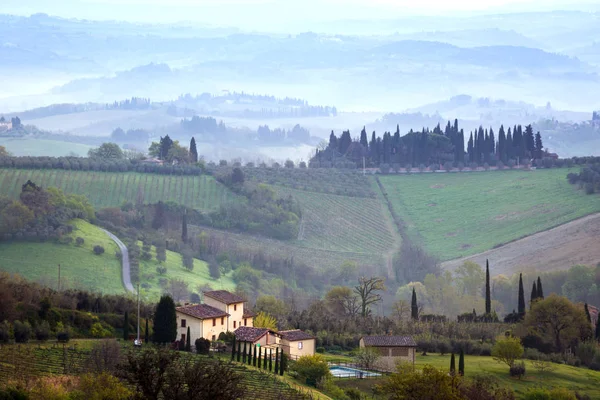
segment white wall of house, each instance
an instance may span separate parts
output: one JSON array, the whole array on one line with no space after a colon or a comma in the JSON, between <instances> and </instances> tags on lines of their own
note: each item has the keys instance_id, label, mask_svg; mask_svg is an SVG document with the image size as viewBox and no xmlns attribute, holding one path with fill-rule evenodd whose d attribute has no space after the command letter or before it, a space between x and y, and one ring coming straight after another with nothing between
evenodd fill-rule
<instances>
[{"instance_id":1,"label":"white wall of house","mask_svg":"<svg viewBox=\"0 0 600 400\"><path fill-rule=\"evenodd\" d=\"M295 359L302 356L309 355L314 355L316 348L316 339L311 339L295 341L290 341L282 338L280 344L283 351L292 358Z\"/></svg>"}]
</instances>

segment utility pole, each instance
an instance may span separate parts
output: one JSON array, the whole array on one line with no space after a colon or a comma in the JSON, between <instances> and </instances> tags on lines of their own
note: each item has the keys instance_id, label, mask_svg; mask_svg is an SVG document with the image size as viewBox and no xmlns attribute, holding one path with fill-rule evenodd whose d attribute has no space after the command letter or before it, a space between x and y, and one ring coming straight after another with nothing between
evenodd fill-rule
<instances>
[{"instance_id":1,"label":"utility pole","mask_svg":"<svg viewBox=\"0 0 600 400\"><path fill-rule=\"evenodd\" d=\"M138 298L137 311L137 341L139 344L140 338L140 291L139 289L140 285L138 280L137 289Z\"/></svg>"},{"instance_id":2,"label":"utility pole","mask_svg":"<svg viewBox=\"0 0 600 400\"><path fill-rule=\"evenodd\" d=\"M60 287L61 271L61 267L59 263L58 266L58 291L60 291Z\"/></svg>"}]
</instances>

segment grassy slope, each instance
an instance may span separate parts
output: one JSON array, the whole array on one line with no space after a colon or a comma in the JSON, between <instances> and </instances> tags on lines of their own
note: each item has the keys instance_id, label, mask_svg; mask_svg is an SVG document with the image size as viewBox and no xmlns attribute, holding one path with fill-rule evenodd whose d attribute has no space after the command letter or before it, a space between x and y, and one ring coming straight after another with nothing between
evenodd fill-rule
<instances>
[{"instance_id":1,"label":"grassy slope","mask_svg":"<svg viewBox=\"0 0 600 400\"><path fill-rule=\"evenodd\" d=\"M490 249L497 245L556 226L591 213L600 211L600 196L587 196L566 181L567 169L529 171L498 171L483 173L422 174L406 176L384 176L380 178L398 215L407 223L409 234L422 240L428 250L444 260L466 256Z\"/></svg>"},{"instance_id":2,"label":"grassy slope","mask_svg":"<svg viewBox=\"0 0 600 400\"><path fill-rule=\"evenodd\" d=\"M140 200L146 203L155 203L159 201L172 201L201 210L211 210L217 208L221 203L235 200L235 195L224 186L209 176L174 176L136 173L132 172L124 173L85 171L0 169L0 189L4 194L16 198L20 192L21 185L29 179L44 187L52 186L61 188L67 193L85 194L96 208L119 206L128 201L135 203Z\"/></svg>"},{"instance_id":3,"label":"grassy slope","mask_svg":"<svg viewBox=\"0 0 600 400\"><path fill-rule=\"evenodd\" d=\"M61 287L76 287L104 293L124 294L125 290L122 284L121 271L121 262L114 256L118 248L99 228L82 220L75 220L71 223L75 228L71 236L84 238L85 242L80 248L73 244L37 243L22 242L16 243L0 242L0 269L12 273L17 273L28 279L42 282L55 289L57 285L57 265L61 264ZM207 263L194 259L194 269L191 273L182 267L180 254L168 251L166 261L167 273L164 277L168 279L183 279L188 283L191 291L197 291L198 286L207 284L216 289L235 290L235 283L226 276L217 281L210 277ZM156 300L162 292L156 271L157 262L155 257L152 261L141 261L142 282L150 283L150 288L141 290L142 296L149 300ZM96 243L105 247L105 253L98 256L91 251Z\"/></svg>"},{"instance_id":4,"label":"grassy slope","mask_svg":"<svg viewBox=\"0 0 600 400\"><path fill-rule=\"evenodd\" d=\"M90 145L53 140L30 138L12 138L4 137L0 139L0 146L5 146L9 152L16 156L51 156L55 157L66 156L72 152L82 157L87 156L88 150L92 148Z\"/></svg>"}]
</instances>

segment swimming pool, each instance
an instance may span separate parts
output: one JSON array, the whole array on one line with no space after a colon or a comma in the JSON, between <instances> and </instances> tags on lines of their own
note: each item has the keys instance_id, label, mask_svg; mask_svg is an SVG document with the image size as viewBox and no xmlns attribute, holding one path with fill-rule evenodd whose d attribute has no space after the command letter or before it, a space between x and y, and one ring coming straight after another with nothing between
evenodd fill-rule
<instances>
[{"instance_id":1,"label":"swimming pool","mask_svg":"<svg viewBox=\"0 0 600 400\"><path fill-rule=\"evenodd\" d=\"M339 366L330 366L330 371L333 376L339 378L355 378L370 377L381 376L381 374L373 372L365 371L348 367Z\"/></svg>"}]
</instances>

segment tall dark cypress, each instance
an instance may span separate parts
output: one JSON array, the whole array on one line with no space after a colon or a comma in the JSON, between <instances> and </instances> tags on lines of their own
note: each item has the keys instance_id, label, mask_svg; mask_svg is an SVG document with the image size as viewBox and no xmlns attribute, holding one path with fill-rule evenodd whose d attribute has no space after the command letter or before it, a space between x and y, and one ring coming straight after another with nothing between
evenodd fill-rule
<instances>
[{"instance_id":1,"label":"tall dark cypress","mask_svg":"<svg viewBox=\"0 0 600 400\"><path fill-rule=\"evenodd\" d=\"M499 131L498 140L498 144L497 151L500 162L501 160L504 164L505 163L507 162L506 151L506 136L503 125L502 124Z\"/></svg>"},{"instance_id":2,"label":"tall dark cypress","mask_svg":"<svg viewBox=\"0 0 600 400\"><path fill-rule=\"evenodd\" d=\"M236 338L234 334L233 339L232 346L231 361L233 361L235 360L236 346Z\"/></svg>"},{"instance_id":3,"label":"tall dark cypress","mask_svg":"<svg viewBox=\"0 0 600 400\"><path fill-rule=\"evenodd\" d=\"M470 137L468 141L467 151L469 162L474 162L474 145L473 134L471 131Z\"/></svg>"},{"instance_id":4,"label":"tall dark cypress","mask_svg":"<svg viewBox=\"0 0 600 400\"><path fill-rule=\"evenodd\" d=\"M515 158L513 144L512 136L511 132L511 128L509 127L508 129L505 146L506 156L507 161Z\"/></svg>"},{"instance_id":5,"label":"tall dark cypress","mask_svg":"<svg viewBox=\"0 0 600 400\"><path fill-rule=\"evenodd\" d=\"M241 353L241 342L238 341L237 347L236 360L238 362L240 362L242 354Z\"/></svg>"},{"instance_id":6,"label":"tall dark cypress","mask_svg":"<svg viewBox=\"0 0 600 400\"><path fill-rule=\"evenodd\" d=\"M360 143L363 147L365 151L368 151L368 142L367 135L365 127L363 127L360 137Z\"/></svg>"},{"instance_id":7,"label":"tall dark cypress","mask_svg":"<svg viewBox=\"0 0 600 400\"><path fill-rule=\"evenodd\" d=\"M145 334L144 343L149 343L149 323L148 319L146 319L145 324Z\"/></svg>"},{"instance_id":8,"label":"tall dark cypress","mask_svg":"<svg viewBox=\"0 0 600 400\"><path fill-rule=\"evenodd\" d=\"M285 371L287 370L287 356L282 350L281 354L281 358L279 372L280 375L283 376Z\"/></svg>"},{"instance_id":9,"label":"tall dark cypress","mask_svg":"<svg viewBox=\"0 0 600 400\"><path fill-rule=\"evenodd\" d=\"M417 297L416 292L414 286L413 289L411 304L411 318L414 320L418 320L418 310Z\"/></svg>"},{"instance_id":10,"label":"tall dark cypress","mask_svg":"<svg viewBox=\"0 0 600 400\"><path fill-rule=\"evenodd\" d=\"M490 283L489 262L486 258L486 276L485 297L485 312L487 316L491 315L491 302Z\"/></svg>"},{"instance_id":11,"label":"tall dark cypress","mask_svg":"<svg viewBox=\"0 0 600 400\"><path fill-rule=\"evenodd\" d=\"M538 159L542 159L543 155L543 144L540 132L538 131L535 136L535 158Z\"/></svg>"},{"instance_id":12,"label":"tall dark cypress","mask_svg":"<svg viewBox=\"0 0 600 400\"><path fill-rule=\"evenodd\" d=\"M246 342L244 342L244 346L242 356L242 361L245 365L247 361L247 349Z\"/></svg>"},{"instance_id":13,"label":"tall dark cypress","mask_svg":"<svg viewBox=\"0 0 600 400\"><path fill-rule=\"evenodd\" d=\"M253 355L253 351L252 353L253 347L253 346L250 342L248 345L248 360L247 358L248 365L252 365Z\"/></svg>"},{"instance_id":14,"label":"tall dark cypress","mask_svg":"<svg viewBox=\"0 0 600 400\"><path fill-rule=\"evenodd\" d=\"M276 376L279 372L279 348L276 348L275 360L274 373Z\"/></svg>"},{"instance_id":15,"label":"tall dark cypress","mask_svg":"<svg viewBox=\"0 0 600 400\"><path fill-rule=\"evenodd\" d=\"M450 374L453 375L455 374L456 370L455 360L455 356L454 353L451 353L450 368Z\"/></svg>"},{"instance_id":16,"label":"tall dark cypress","mask_svg":"<svg viewBox=\"0 0 600 400\"><path fill-rule=\"evenodd\" d=\"M464 351L461 349L459 357L459 363L458 367L459 373L460 376L464 376L464 367L465 369L464 360Z\"/></svg>"},{"instance_id":17,"label":"tall dark cypress","mask_svg":"<svg viewBox=\"0 0 600 400\"><path fill-rule=\"evenodd\" d=\"M272 349L270 349L269 354L269 371L272 372L273 368L272 358L273 359Z\"/></svg>"},{"instance_id":18,"label":"tall dark cypress","mask_svg":"<svg viewBox=\"0 0 600 400\"><path fill-rule=\"evenodd\" d=\"M493 159L493 155L496 153L495 142L496 144L494 132L492 128L490 126L489 135L489 139L490 141L489 146L489 150L488 148L489 153L492 157Z\"/></svg>"},{"instance_id":19,"label":"tall dark cypress","mask_svg":"<svg viewBox=\"0 0 600 400\"><path fill-rule=\"evenodd\" d=\"M262 366L262 347L259 347L258 349L257 366L260 370Z\"/></svg>"},{"instance_id":20,"label":"tall dark cypress","mask_svg":"<svg viewBox=\"0 0 600 400\"><path fill-rule=\"evenodd\" d=\"M265 348L263 364L263 369L266 370L267 370L268 366L268 356L267 349Z\"/></svg>"},{"instance_id":21,"label":"tall dark cypress","mask_svg":"<svg viewBox=\"0 0 600 400\"><path fill-rule=\"evenodd\" d=\"M130 340L129 339L129 320L128 313L126 310L124 315L123 330L123 339L126 341Z\"/></svg>"},{"instance_id":22,"label":"tall dark cypress","mask_svg":"<svg viewBox=\"0 0 600 400\"><path fill-rule=\"evenodd\" d=\"M187 218L187 211L184 211L182 218L182 240L185 244L187 242L188 238Z\"/></svg>"},{"instance_id":23,"label":"tall dark cypress","mask_svg":"<svg viewBox=\"0 0 600 400\"><path fill-rule=\"evenodd\" d=\"M544 296L542 284L540 277L538 275L537 282L537 298L543 300L544 298Z\"/></svg>"},{"instance_id":24,"label":"tall dark cypress","mask_svg":"<svg viewBox=\"0 0 600 400\"><path fill-rule=\"evenodd\" d=\"M536 283L534 280L530 297L530 310L533 306L533 305L537 298L537 290Z\"/></svg>"},{"instance_id":25,"label":"tall dark cypress","mask_svg":"<svg viewBox=\"0 0 600 400\"><path fill-rule=\"evenodd\" d=\"M586 316L586 317L589 323L591 323L591 316L589 310L588 304L586 303L584 304L584 308Z\"/></svg>"},{"instance_id":26,"label":"tall dark cypress","mask_svg":"<svg viewBox=\"0 0 600 400\"><path fill-rule=\"evenodd\" d=\"M522 277L522 273L521 273L519 278L518 299L518 313L522 318L525 314L526 304L525 306L524 290Z\"/></svg>"},{"instance_id":27,"label":"tall dark cypress","mask_svg":"<svg viewBox=\"0 0 600 400\"><path fill-rule=\"evenodd\" d=\"M189 150L191 162L196 163L198 160L198 156L196 143L194 137L192 137L190 142L190 146Z\"/></svg>"},{"instance_id":28,"label":"tall dark cypress","mask_svg":"<svg viewBox=\"0 0 600 400\"><path fill-rule=\"evenodd\" d=\"M190 328L188 325L187 329L186 342L185 347L185 351L187 352L191 352L191 339Z\"/></svg>"},{"instance_id":29,"label":"tall dark cypress","mask_svg":"<svg viewBox=\"0 0 600 400\"><path fill-rule=\"evenodd\" d=\"M600 315L598 315L597 318L595 333L595 337L598 342L600 342Z\"/></svg>"},{"instance_id":30,"label":"tall dark cypress","mask_svg":"<svg viewBox=\"0 0 600 400\"><path fill-rule=\"evenodd\" d=\"M175 304L171 296L169 295L163 295L160 300L157 306L154 314L153 329L154 332L153 337L154 342L161 344L171 343L175 341L177 336L177 324Z\"/></svg>"}]
</instances>

